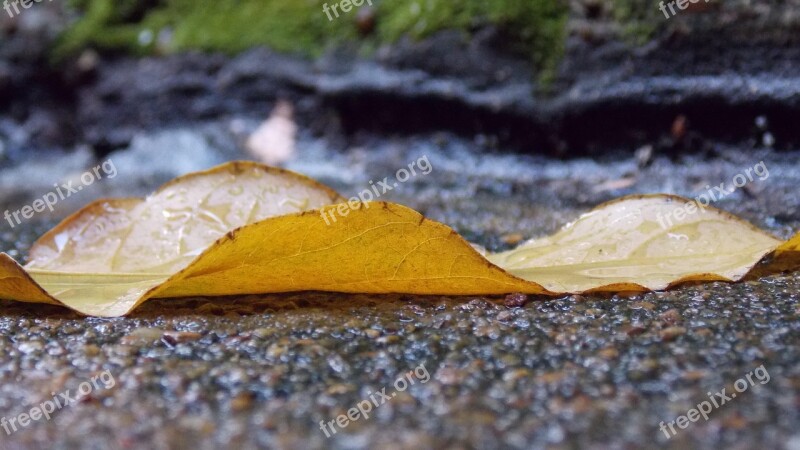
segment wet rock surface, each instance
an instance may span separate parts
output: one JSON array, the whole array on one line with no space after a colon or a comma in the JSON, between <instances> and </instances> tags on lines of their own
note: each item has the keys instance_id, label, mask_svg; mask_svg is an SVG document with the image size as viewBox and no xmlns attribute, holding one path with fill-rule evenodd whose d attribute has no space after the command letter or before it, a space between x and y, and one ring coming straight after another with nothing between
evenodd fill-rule
<instances>
[{"instance_id":1,"label":"wet rock surface","mask_svg":"<svg viewBox=\"0 0 800 450\"><path fill-rule=\"evenodd\" d=\"M422 43L402 43L368 60L345 51L311 62L259 49L233 58L181 55L158 59L110 61L99 66L98 81L82 89L77 106L79 127L87 141L102 149L124 146L138 128L265 110L281 98L297 100L299 117L320 135L337 129L349 134L362 129L411 133L445 129L466 135L489 133L515 148L555 154L599 153L602 149L622 143L641 144L665 134L676 115L688 115L695 129L708 137L742 141L751 137L752 120L761 113L769 117L782 146L799 140L792 119L799 109L800 87L797 76L798 42L740 37L734 40L725 35L699 33L654 43L652 47L634 50L616 43L604 51L579 45L567 57L557 82L544 92L526 58L493 48L491 31L470 41L457 34L443 33ZM450 59L461 62L446 70L442 67Z\"/></svg>"},{"instance_id":2,"label":"wet rock surface","mask_svg":"<svg viewBox=\"0 0 800 450\"><path fill-rule=\"evenodd\" d=\"M742 142L753 137L752 122L759 114L769 117L775 145L784 149L800 142L800 134L794 124L800 96L797 61L800 45L795 30L800 20L793 5L770 1L753 8L748 2L728 2L704 15L689 11L666 22L657 21L649 25L660 29L644 44L625 38L624 23L612 20L607 5L581 1L572 6L563 61L549 83L532 66L530 56L509 49L498 30L487 26L470 35L446 30L421 41L403 40L368 53L347 47L331 49L315 61L258 48L234 57L213 54L184 54L139 59L99 54L90 49L70 60L53 65L46 51L69 20L57 7L31 9L19 23L7 21L0 58L0 139L8 156L20 157L23 149L88 144L99 157L127 146L142 128L174 127L229 116L263 117L279 99L293 100L301 123L318 135L344 134L349 137L361 130L407 134L445 130L468 136L487 133L513 149L556 155L601 154L622 144L639 145L655 141L667 133L676 116L686 115L694 131L709 139Z\"/></svg>"}]
</instances>

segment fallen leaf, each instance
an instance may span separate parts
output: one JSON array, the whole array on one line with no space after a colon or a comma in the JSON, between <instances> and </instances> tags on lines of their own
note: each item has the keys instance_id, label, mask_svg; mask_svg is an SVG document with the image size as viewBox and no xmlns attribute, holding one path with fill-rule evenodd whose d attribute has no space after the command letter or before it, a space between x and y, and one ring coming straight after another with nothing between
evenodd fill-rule
<instances>
[{"instance_id":1,"label":"fallen leaf","mask_svg":"<svg viewBox=\"0 0 800 450\"><path fill-rule=\"evenodd\" d=\"M538 283L555 292L572 292L619 290L660 290L685 281L739 280L762 258L780 246L781 241L746 222L715 208L696 208L695 214L685 214L679 221L675 216L674 211L684 210L688 200L673 195L627 197L601 205L554 235L525 243L513 250L488 256L489 260L514 275ZM663 228L658 218L664 223L673 222Z\"/></svg>"},{"instance_id":2,"label":"fallen leaf","mask_svg":"<svg viewBox=\"0 0 800 450\"><path fill-rule=\"evenodd\" d=\"M6 254L0 254L0 297L26 301L53 303L56 297L63 304L86 314L115 316L126 313L146 292L186 266L215 241L233 229L270 217L301 211L342 200L335 191L301 175L252 163L239 162L226 164L213 169L188 175L174 180L146 199L99 200L85 207L65 220L39 239L31 248L30 259L24 270ZM31 285L31 277L45 289Z\"/></svg>"},{"instance_id":3,"label":"fallen leaf","mask_svg":"<svg viewBox=\"0 0 800 450\"><path fill-rule=\"evenodd\" d=\"M800 258L800 235L785 243L728 213L709 207L675 220L674 215L690 201L669 195L631 196L599 206L552 236L525 242L512 251L483 255L451 229L401 205L382 202L341 204L344 200L336 192L301 175L252 163L230 163L171 181L147 199L102 200L89 205L63 221L31 247L29 264L23 268L6 254L0 254L0 299L64 305L87 315L122 316L149 298L254 294L312 290L351 293L397 293L455 295L535 294L554 295L600 291L636 291L667 288L686 281L740 280L760 261L781 261L780 270L796 266ZM337 223L328 223L322 215L337 209ZM661 227L661 217L673 217L668 227Z\"/></svg>"}]
</instances>

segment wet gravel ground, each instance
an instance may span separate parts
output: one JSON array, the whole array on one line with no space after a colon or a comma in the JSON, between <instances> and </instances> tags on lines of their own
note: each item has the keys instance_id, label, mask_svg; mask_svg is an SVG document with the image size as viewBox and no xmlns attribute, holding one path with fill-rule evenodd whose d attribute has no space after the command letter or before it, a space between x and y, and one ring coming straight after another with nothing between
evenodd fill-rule
<instances>
[{"instance_id":1,"label":"wet gravel ground","mask_svg":"<svg viewBox=\"0 0 800 450\"><path fill-rule=\"evenodd\" d=\"M0 448L148 448L554 448L800 448L800 272L730 284L712 283L631 297L569 296L557 299L521 298L374 296L307 293L239 298L162 300L149 302L129 317L112 319L83 318L56 307L0 302L0 417L11 419L69 389L73 396L82 384L103 373L85 398L9 435L0 428ZM451 225L471 239L492 248L505 248L516 240L546 234L595 204L624 194L665 191L695 196L764 160L771 173L716 204L784 237L800 225L797 187L800 176L799 152L724 149L713 158L657 156L643 169L633 155L569 162L468 151L473 143L435 136L374 143L365 137L363 147L332 154L311 138L300 139L303 150L289 167L328 182L349 196L426 154L435 170L412 179L382 199L402 202ZM754 384L716 409L667 440L658 423L673 421L724 388L730 397L736 382L763 365L770 381L752 376ZM385 387L388 400L327 439L319 424L335 419ZM22 257L33 238L49 226L43 223L24 231L0 233L2 247ZM416 368L415 383L400 393L394 382Z\"/></svg>"}]
</instances>

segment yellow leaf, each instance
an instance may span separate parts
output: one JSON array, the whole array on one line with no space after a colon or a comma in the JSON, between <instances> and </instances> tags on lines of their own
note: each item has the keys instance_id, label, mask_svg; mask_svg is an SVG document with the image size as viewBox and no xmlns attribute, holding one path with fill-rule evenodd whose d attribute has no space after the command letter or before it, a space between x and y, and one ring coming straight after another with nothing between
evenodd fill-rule
<instances>
[{"instance_id":1,"label":"yellow leaf","mask_svg":"<svg viewBox=\"0 0 800 450\"><path fill-rule=\"evenodd\" d=\"M31 261L24 269L6 255L0 255L0 298L32 302L62 304L88 315L122 316L149 298L164 297L237 295L312 290L355 293L397 293L459 295L489 295L516 292L550 295L578 292L661 289L686 281L739 280L769 253L786 263L781 268L797 265L800 235L784 243L745 222L715 208L702 208L691 214L676 214L689 200L663 195L629 197L597 207L554 235L527 242L511 251L483 256L453 230L402 205L380 202L331 205L343 200L333 191L300 175L251 163L231 163L172 181L147 199L102 200L87 206L44 235L31 249ZM336 209L337 222L330 222L322 216Z\"/></svg>"},{"instance_id":2,"label":"yellow leaf","mask_svg":"<svg viewBox=\"0 0 800 450\"><path fill-rule=\"evenodd\" d=\"M147 199L99 200L81 209L39 239L30 250L30 263L24 268L53 298L78 311L93 315L122 315L149 290L186 266L216 240L235 228L270 217L316 208L343 199L334 191L301 175L253 163L237 162L181 177L165 185ZM41 301L42 290L27 286L23 294L6 292L0 286L0 297L25 301ZM11 267L6 270L20 280L17 268Z\"/></svg>"},{"instance_id":3,"label":"yellow leaf","mask_svg":"<svg viewBox=\"0 0 800 450\"><path fill-rule=\"evenodd\" d=\"M746 222L715 208L694 208L695 212L676 216L675 211L686 211L687 200L677 196L651 195L629 197L601 205L552 236L527 242L513 250L489 256L489 260L515 275L541 284L550 290L561 292L573 292L607 290L606 285L624 285L633 290L647 289L659 291L679 282L715 280L739 280L763 257L777 248L781 241Z\"/></svg>"}]
</instances>

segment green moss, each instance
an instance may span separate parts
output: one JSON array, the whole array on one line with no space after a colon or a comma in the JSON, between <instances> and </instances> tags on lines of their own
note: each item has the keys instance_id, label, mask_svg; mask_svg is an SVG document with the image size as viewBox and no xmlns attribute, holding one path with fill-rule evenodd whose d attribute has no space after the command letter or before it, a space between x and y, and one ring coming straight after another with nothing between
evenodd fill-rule
<instances>
[{"instance_id":1,"label":"green moss","mask_svg":"<svg viewBox=\"0 0 800 450\"><path fill-rule=\"evenodd\" d=\"M318 56L327 46L358 40L366 49L385 42L392 42L405 35L420 38L445 29L456 29L468 32L482 25L495 23L508 33L515 47L530 54L533 61L546 72L553 69L562 54L567 10L562 0L373 0L376 16L376 30L370 37L361 37L355 24L358 6L348 13L340 11L340 17L330 21L321 8L325 0L217 0L206 2L191 0L72 0L71 5L81 13L80 19L62 35L54 51L57 58L70 55L88 46L136 53L171 52L195 49L236 53L251 47L265 45L280 51ZM159 35L169 35L169 39L158 39ZM334 0L326 0L332 6Z\"/></svg>"},{"instance_id":2,"label":"green moss","mask_svg":"<svg viewBox=\"0 0 800 450\"><path fill-rule=\"evenodd\" d=\"M650 0L614 0L612 3L612 9L614 18L622 27L623 37L628 39L637 44L643 44L650 40L656 33L663 22L664 17L657 7L657 2Z\"/></svg>"},{"instance_id":3,"label":"green moss","mask_svg":"<svg viewBox=\"0 0 800 450\"><path fill-rule=\"evenodd\" d=\"M551 73L563 53L567 13L566 2L554 0L388 0L380 3L380 26L377 33L382 41L393 41L404 35L420 38L443 29L457 29L468 31L485 24L496 24L506 31L511 38L511 43L516 50L527 52L545 75Z\"/></svg>"},{"instance_id":4,"label":"green moss","mask_svg":"<svg viewBox=\"0 0 800 450\"><path fill-rule=\"evenodd\" d=\"M124 7L111 7L113 0L83 0L72 4L84 13L80 19L64 33L54 51L57 56L66 56L88 46L104 49L119 49L136 53L171 52L194 49L235 53L254 46L266 45L280 51L318 54L326 44L355 36L355 30L327 20L316 0L271 0L267 1L247 0L217 0L210 2L200 2L189 0L171 0L143 9L143 1L127 0ZM168 40L159 43L158 34L166 31L172 35Z\"/></svg>"}]
</instances>

